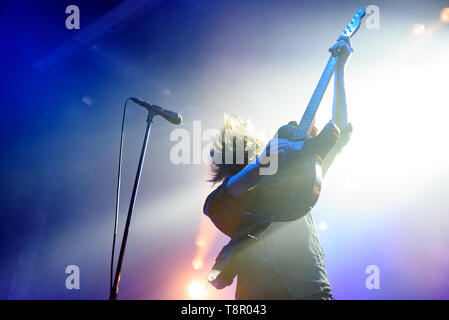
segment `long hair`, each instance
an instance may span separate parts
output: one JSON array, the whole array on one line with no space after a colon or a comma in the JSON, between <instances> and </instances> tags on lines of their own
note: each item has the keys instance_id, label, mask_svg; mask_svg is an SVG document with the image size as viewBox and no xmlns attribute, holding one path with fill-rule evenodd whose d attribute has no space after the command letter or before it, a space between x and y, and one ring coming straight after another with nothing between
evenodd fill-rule
<instances>
[{"instance_id":1,"label":"long hair","mask_svg":"<svg viewBox=\"0 0 449 320\"><path fill-rule=\"evenodd\" d=\"M224 114L224 123L219 133L215 139L210 153L212 160L211 167L212 177L209 181L213 183L217 183L229 176L233 176L242 170L246 165L254 160L262 152L264 147L263 140L260 135L250 121L245 121L235 115ZM225 161L230 158L230 154L232 154L232 161ZM241 153L243 150L243 156Z\"/></svg>"}]
</instances>

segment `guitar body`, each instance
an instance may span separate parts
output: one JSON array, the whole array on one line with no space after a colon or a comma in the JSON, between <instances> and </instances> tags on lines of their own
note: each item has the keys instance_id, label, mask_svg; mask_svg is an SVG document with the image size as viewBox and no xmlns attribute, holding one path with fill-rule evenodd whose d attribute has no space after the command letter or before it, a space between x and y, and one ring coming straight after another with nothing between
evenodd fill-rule
<instances>
[{"instance_id":1,"label":"guitar body","mask_svg":"<svg viewBox=\"0 0 449 320\"><path fill-rule=\"evenodd\" d=\"M253 207L248 209L248 215L247 227L241 230L239 239L232 239L222 250L208 276L208 282L217 288L221 289L231 284L235 275L235 270L232 266L232 262L239 248L249 244L248 236L256 239L270 223L260 224L262 220L275 221L285 221L299 219L309 212L318 200L321 190L322 166L322 160L335 144L339 136L339 130L333 122L329 122L317 136L306 139L301 149L295 157L281 164L276 174L263 178L272 180L248 191L246 195L254 199ZM298 127L289 124L280 128L277 133L277 138L292 140Z\"/></svg>"},{"instance_id":2,"label":"guitar body","mask_svg":"<svg viewBox=\"0 0 449 320\"><path fill-rule=\"evenodd\" d=\"M300 151L293 157L284 161L279 161L279 166L275 175L262 177L265 179L270 179L269 183L264 183L248 192L251 198L257 199L248 211L253 214L264 217L272 221L291 220L300 218L306 214L317 202L321 192L322 162L326 155L335 144L339 136L339 130L333 122L329 122L317 136L306 139ZM280 128L277 133L277 138L292 140L297 127L289 124Z\"/></svg>"}]
</instances>

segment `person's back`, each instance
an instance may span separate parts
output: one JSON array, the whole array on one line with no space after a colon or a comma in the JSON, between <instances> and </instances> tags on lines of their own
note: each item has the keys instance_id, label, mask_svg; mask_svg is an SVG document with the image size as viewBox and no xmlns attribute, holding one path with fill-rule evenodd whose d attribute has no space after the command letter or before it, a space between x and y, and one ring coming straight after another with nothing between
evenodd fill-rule
<instances>
[{"instance_id":1,"label":"person's back","mask_svg":"<svg viewBox=\"0 0 449 320\"><path fill-rule=\"evenodd\" d=\"M287 222L274 222L258 240L254 239L245 252L239 256L237 271L238 283L236 294L236 299L324 299L331 298L331 288L325 268L323 251L319 241L313 217L313 213L309 212L303 218Z\"/></svg>"}]
</instances>

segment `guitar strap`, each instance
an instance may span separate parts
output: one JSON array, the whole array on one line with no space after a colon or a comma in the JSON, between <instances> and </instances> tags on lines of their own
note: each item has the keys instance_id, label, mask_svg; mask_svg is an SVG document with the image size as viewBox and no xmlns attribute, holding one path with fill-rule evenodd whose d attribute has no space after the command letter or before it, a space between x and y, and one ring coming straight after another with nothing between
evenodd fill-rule
<instances>
[{"instance_id":1,"label":"guitar strap","mask_svg":"<svg viewBox=\"0 0 449 320\"><path fill-rule=\"evenodd\" d=\"M209 281L214 285L210 278L211 274L218 274L215 279L225 284L225 286L232 284L233 280L237 273L238 267L239 254L256 241L262 238L265 233L271 226L271 222L267 222L263 223L258 223L246 236L239 239L231 238L229 242L221 249L209 274Z\"/></svg>"}]
</instances>

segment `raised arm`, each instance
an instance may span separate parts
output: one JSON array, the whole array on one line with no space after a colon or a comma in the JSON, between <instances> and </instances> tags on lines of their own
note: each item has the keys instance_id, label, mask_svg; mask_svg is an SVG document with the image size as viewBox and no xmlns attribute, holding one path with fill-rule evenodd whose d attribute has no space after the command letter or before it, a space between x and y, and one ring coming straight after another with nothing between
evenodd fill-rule
<instances>
[{"instance_id":1,"label":"raised arm","mask_svg":"<svg viewBox=\"0 0 449 320\"><path fill-rule=\"evenodd\" d=\"M336 144L329 152L324 159L323 164L323 175L326 175L327 171L337 155L348 141L351 134L352 128L348 120L346 97L345 90L345 66L353 50L350 43L349 37L341 36L337 41L337 43L328 50L333 54L339 56L334 75L334 90L333 109L332 120L340 130L340 137Z\"/></svg>"},{"instance_id":2,"label":"raised arm","mask_svg":"<svg viewBox=\"0 0 449 320\"><path fill-rule=\"evenodd\" d=\"M333 114L332 119L337 126L342 130L348 126L348 120L346 99L345 88L345 69L346 63L351 55L353 50L350 43L350 38L348 37L341 36L337 41L335 45L328 50L334 55L338 55L339 59L337 63L334 75L334 89L333 110Z\"/></svg>"}]
</instances>

